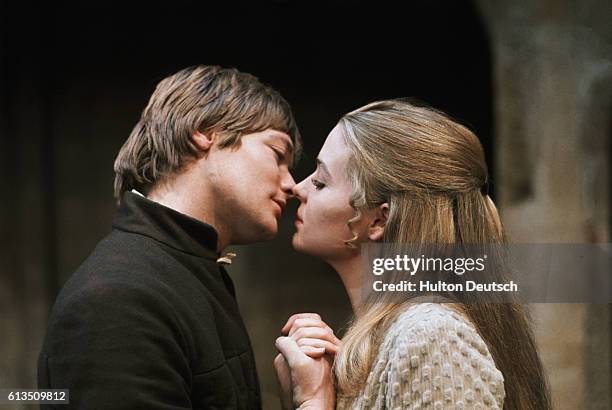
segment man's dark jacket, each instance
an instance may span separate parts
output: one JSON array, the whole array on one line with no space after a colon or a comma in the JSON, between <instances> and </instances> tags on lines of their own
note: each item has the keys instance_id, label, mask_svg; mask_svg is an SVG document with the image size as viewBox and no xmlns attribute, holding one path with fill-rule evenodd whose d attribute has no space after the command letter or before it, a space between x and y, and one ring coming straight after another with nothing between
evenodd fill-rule
<instances>
[{"instance_id":1,"label":"man's dark jacket","mask_svg":"<svg viewBox=\"0 0 612 410\"><path fill-rule=\"evenodd\" d=\"M247 409L261 408L260 392L252 348L235 300L233 284L226 272L217 262L217 233L212 227L133 193L126 193L116 215L110 235L100 242L92 254L68 281L57 298L49 318L47 335L39 358L38 371L39 388L70 389L70 405L56 408L113 409Z\"/></svg>"}]
</instances>

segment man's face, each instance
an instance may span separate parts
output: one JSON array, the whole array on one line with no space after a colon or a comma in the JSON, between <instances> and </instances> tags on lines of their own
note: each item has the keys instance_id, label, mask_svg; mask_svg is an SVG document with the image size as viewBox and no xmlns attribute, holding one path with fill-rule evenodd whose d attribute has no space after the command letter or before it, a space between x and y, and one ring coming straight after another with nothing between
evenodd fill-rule
<instances>
[{"instance_id":1,"label":"man's face","mask_svg":"<svg viewBox=\"0 0 612 410\"><path fill-rule=\"evenodd\" d=\"M211 184L213 197L209 199L214 204L216 223L225 230L230 244L243 244L272 239L278 231L278 222L295 183L289 171L293 158L293 145L289 136L283 132L269 129L261 132L243 135L237 146L220 149L214 144L207 156L206 176Z\"/></svg>"}]
</instances>

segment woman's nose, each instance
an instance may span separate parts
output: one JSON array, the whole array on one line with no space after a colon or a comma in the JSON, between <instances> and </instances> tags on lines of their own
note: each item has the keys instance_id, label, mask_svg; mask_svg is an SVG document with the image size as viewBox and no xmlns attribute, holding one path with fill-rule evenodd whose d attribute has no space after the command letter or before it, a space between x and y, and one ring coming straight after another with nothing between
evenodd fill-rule
<instances>
[{"instance_id":1,"label":"woman's nose","mask_svg":"<svg viewBox=\"0 0 612 410\"><path fill-rule=\"evenodd\" d=\"M293 186L292 191L293 195L302 202L305 202L306 200L307 195L306 190L306 183L308 179L308 177L297 184Z\"/></svg>"}]
</instances>

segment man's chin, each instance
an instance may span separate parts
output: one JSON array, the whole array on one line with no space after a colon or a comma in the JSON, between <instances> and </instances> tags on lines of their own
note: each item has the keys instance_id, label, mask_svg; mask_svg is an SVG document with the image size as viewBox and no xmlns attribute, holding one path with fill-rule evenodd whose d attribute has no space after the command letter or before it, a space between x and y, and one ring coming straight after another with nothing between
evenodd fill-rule
<instances>
[{"instance_id":1,"label":"man's chin","mask_svg":"<svg viewBox=\"0 0 612 410\"><path fill-rule=\"evenodd\" d=\"M264 242L269 241L275 238L278 233L278 225L275 223L270 223L268 224L261 224L253 225L247 231L243 230L239 236L235 236L234 239L233 245L246 245L260 242Z\"/></svg>"},{"instance_id":2,"label":"man's chin","mask_svg":"<svg viewBox=\"0 0 612 410\"><path fill-rule=\"evenodd\" d=\"M262 232L262 238L258 241L268 241L272 240L277 236L278 232L278 230L276 229L274 230L269 231L265 232Z\"/></svg>"},{"instance_id":3,"label":"man's chin","mask_svg":"<svg viewBox=\"0 0 612 410\"><path fill-rule=\"evenodd\" d=\"M278 224L275 220L274 222L264 225L266 226L261 226L259 230L258 229L258 234L259 238L254 241L256 242L269 241L273 239L277 236L278 232Z\"/></svg>"}]
</instances>

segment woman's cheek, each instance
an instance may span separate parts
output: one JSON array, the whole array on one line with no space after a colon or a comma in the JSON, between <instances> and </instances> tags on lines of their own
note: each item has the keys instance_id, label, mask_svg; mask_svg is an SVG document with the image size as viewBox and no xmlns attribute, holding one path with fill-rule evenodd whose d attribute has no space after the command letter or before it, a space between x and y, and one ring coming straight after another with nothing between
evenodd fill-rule
<instances>
[{"instance_id":1,"label":"woman's cheek","mask_svg":"<svg viewBox=\"0 0 612 410\"><path fill-rule=\"evenodd\" d=\"M318 195L316 202L313 203L313 210L316 210L317 218L318 223L325 224L333 223L335 218L338 216L338 210L334 203L336 198L330 195Z\"/></svg>"},{"instance_id":2,"label":"woman's cheek","mask_svg":"<svg viewBox=\"0 0 612 410\"><path fill-rule=\"evenodd\" d=\"M326 230L332 231L337 235L341 235L348 229L347 224L350 219L354 216L354 211L351 207L339 199L346 199L344 198L333 198L334 202L330 201L321 216L321 224L324 224Z\"/></svg>"}]
</instances>

